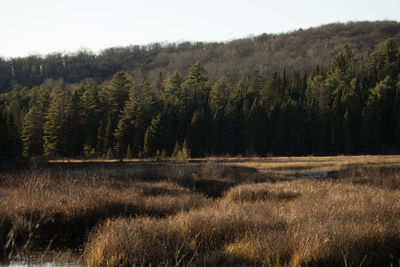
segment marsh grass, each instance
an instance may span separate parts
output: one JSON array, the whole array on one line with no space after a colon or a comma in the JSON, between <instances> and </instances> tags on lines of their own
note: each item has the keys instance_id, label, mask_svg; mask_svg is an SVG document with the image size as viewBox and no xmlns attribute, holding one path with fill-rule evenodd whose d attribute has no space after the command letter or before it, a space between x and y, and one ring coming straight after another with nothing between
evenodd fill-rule
<instances>
[{"instance_id":1,"label":"marsh grass","mask_svg":"<svg viewBox=\"0 0 400 267\"><path fill-rule=\"evenodd\" d=\"M337 174L337 178L344 183L359 184L363 184L386 188L387 189L394 189L392 190L400 189L400 164L391 165L389 164L381 164L379 165L361 166L355 165L349 166Z\"/></svg>"},{"instance_id":2,"label":"marsh grass","mask_svg":"<svg viewBox=\"0 0 400 267\"><path fill-rule=\"evenodd\" d=\"M212 202L202 194L181 186L176 182L155 180L150 183L137 176L125 177L97 172L90 173L85 171L80 174L49 171L33 171L26 175L11 175L3 177L0 186L0 247L2 258L7 259L16 254L27 253L32 250L41 250L45 248L51 243L51 247L79 248L84 242L89 231L97 224L108 218L117 217L128 217L142 215L154 217L163 217L181 211L200 207Z\"/></svg>"},{"instance_id":3,"label":"marsh grass","mask_svg":"<svg viewBox=\"0 0 400 267\"><path fill-rule=\"evenodd\" d=\"M134 264L175 264L190 263L212 265L222 263L238 264L289 265L358 265L379 266L397 263L400 253L400 193L361 185L350 185L304 180L299 181L244 185L240 185L227 192L224 197L209 206L158 219L146 217L127 219L108 220L105 224L92 233L85 248L85 259L90 266L108 265L110 258L114 260L111 265L115 263L127 266ZM275 197L264 197L265 192L271 195ZM123 229L124 234L120 235L115 234ZM121 255L116 258L110 255Z\"/></svg>"},{"instance_id":4,"label":"marsh grass","mask_svg":"<svg viewBox=\"0 0 400 267\"><path fill-rule=\"evenodd\" d=\"M353 157L256 158L252 161L246 158L189 159L186 163L170 160L159 161L97 162L59 162L39 164L32 169L4 174L0 181L0 258L7 259L35 255L39 252L57 253L62 258L82 256L81 263L93 266L174 265L228 265L289 266L326 265L367 266L398 265L400 257L400 158L371 156ZM277 169L293 171L294 166L317 170L324 169L334 170L332 174L322 179L295 177L284 172L269 173L257 172L272 162Z\"/></svg>"}]
</instances>

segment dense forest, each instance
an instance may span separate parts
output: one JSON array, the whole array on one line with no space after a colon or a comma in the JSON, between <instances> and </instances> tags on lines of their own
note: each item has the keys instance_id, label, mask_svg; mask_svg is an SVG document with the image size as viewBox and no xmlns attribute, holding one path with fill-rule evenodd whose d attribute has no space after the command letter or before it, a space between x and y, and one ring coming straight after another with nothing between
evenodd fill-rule
<instances>
[{"instance_id":1,"label":"dense forest","mask_svg":"<svg viewBox=\"0 0 400 267\"><path fill-rule=\"evenodd\" d=\"M59 87L63 89L70 90L80 84L90 85L110 80L117 71L126 71L134 80L141 81L146 78L154 82L161 71L167 80L177 70L184 75L193 64L199 61L208 73L211 82L218 80L220 76L224 76L233 82L243 81L248 83L252 70L257 69L263 79L271 79L275 72L281 73L285 70L289 73L295 70L301 74L310 73L315 65L328 66L329 62L341 49L344 44L348 44L356 57L366 56L377 48L379 44L390 38L400 42L400 23L392 21L380 21L378 22L355 22L343 24L339 23L281 34L267 34L224 42L213 43L193 42L171 43L156 43L140 46L118 47L106 49L97 54L84 50L73 53L55 53L44 56L34 55L26 57L5 59L0 57L0 92L6 92L18 88L37 86L41 85L48 88Z\"/></svg>"},{"instance_id":2,"label":"dense forest","mask_svg":"<svg viewBox=\"0 0 400 267\"><path fill-rule=\"evenodd\" d=\"M269 78L264 78L259 69L254 69L247 80L231 79L222 75L214 83L200 62L193 64L184 75L177 70L166 80L162 72L153 80L146 78L136 82L127 72L117 72L111 79L98 84L82 84L68 91L60 87L36 86L29 88L16 89L0 95L0 152L2 158L43 156L54 157L103 157L112 158L180 155L198 157L210 155L317 155L374 153L400 153L400 47L394 39L388 39L374 51L365 56L355 56L351 45L345 45L326 67L315 65L308 75L297 70L276 72Z\"/></svg>"}]
</instances>

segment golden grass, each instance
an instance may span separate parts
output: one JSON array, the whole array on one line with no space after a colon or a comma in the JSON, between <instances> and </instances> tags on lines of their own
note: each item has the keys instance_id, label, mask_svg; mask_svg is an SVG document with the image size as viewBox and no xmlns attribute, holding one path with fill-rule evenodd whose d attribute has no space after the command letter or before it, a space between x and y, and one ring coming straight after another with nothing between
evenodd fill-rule
<instances>
[{"instance_id":1,"label":"golden grass","mask_svg":"<svg viewBox=\"0 0 400 267\"><path fill-rule=\"evenodd\" d=\"M233 165L254 168L260 170L279 170L302 169L309 169L325 171L343 170L347 167L356 165L359 166L384 165L400 165L400 156L387 155L387 156L366 155L362 156L338 156L316 157L312 156L304 157L283 157L261 158L242 158L240 159L230 158L223 162L227 165Z\"/></svg>"},{"instance_id":2,"label":"golden grass","mask_svg":"<svg viewBox=\"0 0 400 267\"><path fill-rule=\"evenodd\" d=\"M0 186L0 251L3 258L9 258L8 253L14 254L27 245L32 247L45 246L51 243L63 246L68 245L74 247L84 242L86 235L93 226L105 219L116 216L129 216L146 215L156 217L169 215L183 210L187 210L207 205L212 201L208 199L202 194L194 192L175 183L166 181L145 182L138 180L112 180L97 173L93 173L88 176L75 177L61 176L57 177L49 173L38 173L34 172L26 176L10 176L2 179Z\"/></svg>"},{"instance_id":3,"label":"golden grass","mask_svg":"<svg viewBox=\"0 0 400 267\"><path fill-rule=\"evenodd\" d=\"M92 234L85 248L85 259L90 266L108 265L110 258L125 265L138 264L168 264L197 263L217 264L221 262L271 265L275 264L304 265L302 264L357 265L361 263L371 266L394 263L400 258L400 192L381 189L360 185L339 184L304 180L297 181L246 185L239 186L226 193L224 198L209 206L160 219L146 218L109 220ZM265 192L269 193L274 192L274 197L264 197ZM290 193L293 198L278 197ZM125 231L122 235L112 234L119 231Z\"/></svg>"},{"instance_id":4,"label":"golden grass","mask_svg":"<svg viewBox=\"0 0 400 267\"><path fill-rule=\"evenodd\" d=\"M4 175L0 181L0 259L48 248L83 251L83 263L91 266L172 265L241 265L288 266L319 265L376 266L400 264L400 156L339 156L333 157L225 158L192 159L185 163L167 159L162 161L72 162L54 162L41 165L46 171L29 171L25 173ZM299 178L301 169L316 171L333 171L323 179L311 179ZM265 169L273 169L268 172L261 172Z\"/></svg>"}]
</instances>

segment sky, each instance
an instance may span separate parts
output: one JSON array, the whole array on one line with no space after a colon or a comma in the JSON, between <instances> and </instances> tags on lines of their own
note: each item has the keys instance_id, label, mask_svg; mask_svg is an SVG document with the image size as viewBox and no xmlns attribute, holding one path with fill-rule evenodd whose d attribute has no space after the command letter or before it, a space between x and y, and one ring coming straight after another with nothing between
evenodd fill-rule
<instances>
[{"instance_id":1,"label":"sky","mask_svg":"<svg viewBox=\"0 0 400 267\"><path fill-rule=\"evenodd\" d=\"M96 53L108 47L147 44L155 42L210 41L226 41L266 33L279 33L293 31L301 28L305 29L335 22L391 20L400 21L400 0L299 0L195 0L47 0L0 0L0 57L13 57L60 52L64 53L75 52L81 49L89 49Z\"/></svg>"}]
</instances>

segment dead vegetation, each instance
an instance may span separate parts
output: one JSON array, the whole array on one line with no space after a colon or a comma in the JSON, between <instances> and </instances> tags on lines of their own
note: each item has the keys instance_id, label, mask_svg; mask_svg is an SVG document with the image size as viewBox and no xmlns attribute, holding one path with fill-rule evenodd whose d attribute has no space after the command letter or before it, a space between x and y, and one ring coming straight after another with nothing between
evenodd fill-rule
<instances>
[{"instance_id":1,"label":"dead vegetation","mask_svg":"<svg viewBox=\"0 0 400 267\"><path fill-rule=\"evenodd\" d=\"M370 266L396 264L400 254L400 193L361 185L350 185L304 180L290 182L266 183L250 185L240 185L227 192L225 196L212 205L192 211L184 212L165 218L141 218L108 220L104 225L93 232L85 249L85 257L89 266L108 265L110 259L123 265L142 264L174 264L189 263L213 265L225 262L230 264L297 265L357 265L362 264ZM124 230L122 235L112 234Z\"/></svg>"},{"instance_id":2,"label":"dead vegetation","mask_svg":"<svg viewBox=\"0 0 400 267\"><path fill-rule=\"evenodd\" d=\"M396 265L400 264L400 181L398 157L385 157L369 156L353 157L305 158L257 158L252 162L239 158L196 159L183 163L169 161L159 162L117 162L102 167L98 163L73 163L45 166L44 170L36 170L23 174L9 173L0 179L0 242L1 258L9 259L39 251L55 250L80 256L80 262L92 266L171 265L248 265L279 266L322 265L369 266ZM254 167L257 163L263 168L272 162L279 162L284 170L284 164L302 162L308 166L328 163L338 167L333 175L317 179L297 178L285 173L257 172Z\"/></svg>"}]
</instances>

